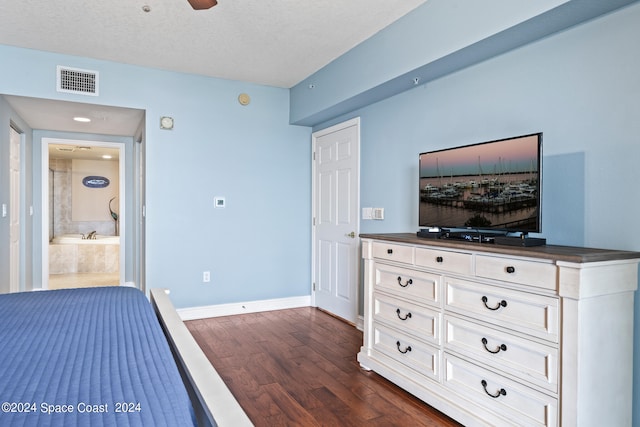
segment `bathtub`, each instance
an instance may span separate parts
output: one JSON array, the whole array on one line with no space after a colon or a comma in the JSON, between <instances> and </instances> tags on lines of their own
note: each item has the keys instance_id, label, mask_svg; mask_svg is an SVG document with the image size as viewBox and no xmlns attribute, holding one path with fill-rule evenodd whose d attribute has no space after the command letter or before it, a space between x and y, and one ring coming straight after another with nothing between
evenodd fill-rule
<instances>
[{"instance_id":1,"label":"bathtub","mask_svg":"<svg viewBox=\"0 0 640 427\"><path fill-rule=\"evenodd\" d=\"M105 244L120 244L120 236L114 236L96 235L96 239L82 239L82 234L63 234L65 235L55 236L50 243L55 244L92 244L96 245Z\"/></svg>"},{"instance_id":2,"label":"bathtub","mask_svg":"<svg viewBox=\"0 0 640 427\"><path fill-rule=\"evenodd\" d=\"M120 236L113 236L97 235L96 239L82 239L82 234L65 234L53 238L49 245L49 274L91 273L115 273L119 271Z\"/></svg>"}]
</instances>

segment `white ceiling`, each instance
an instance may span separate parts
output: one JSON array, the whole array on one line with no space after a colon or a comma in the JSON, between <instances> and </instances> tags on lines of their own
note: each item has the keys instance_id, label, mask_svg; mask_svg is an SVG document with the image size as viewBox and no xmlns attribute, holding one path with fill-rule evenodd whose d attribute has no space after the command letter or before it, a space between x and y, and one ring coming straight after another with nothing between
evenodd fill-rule
<instances>
[{"instance_id":1,"label":"white ceiling","mask_svg":"<svg viewBox=\"0 0 640 427\"><path fill-rule=\"evenodd\" d=\"M0 0L0 44L22 47L163 69L287 88L290 88L427 0L219 0L218 5L208 10L194 11L186 0L119 0L97 1L75 0ZM150 6L151 12L143 12L144 5Z\"/></svg>"},{"instance_id":2,"label":"white ceiling","mask_svg":"<svg viewBox=\"0 0 640 427\"><path fill-rule=\"evenodd\" d=\"M119 160L119 149L102 146L88 143L74 144L52 144L48 144L49 159L75 159L98 160L110 160L114 161ZM110 156L109 158L105 158L104 156Z\"/></svg>"},{"instance_id":3,"label":"white ceiling","mask_svg":"<svg viewBox=\"0 0 640 427\"><path fill-rule=\"evenodd\" d=\"M0 44L79 56L181 72L287 88L291 87L426 1L414 0L219 0L218 5L208 10L197 11L192 9L186 0L110 0L101 2L81 0L0 0ZM10 105L32 128L72 132L83 132L110 135L133 135L144 115L144 111L113 107L12 96L5 96ZM93 120L88 125L70 120L77 115L89 116ZM150 6L151 12L143 12L143 6Z\"/></svg>"}]
</instances>

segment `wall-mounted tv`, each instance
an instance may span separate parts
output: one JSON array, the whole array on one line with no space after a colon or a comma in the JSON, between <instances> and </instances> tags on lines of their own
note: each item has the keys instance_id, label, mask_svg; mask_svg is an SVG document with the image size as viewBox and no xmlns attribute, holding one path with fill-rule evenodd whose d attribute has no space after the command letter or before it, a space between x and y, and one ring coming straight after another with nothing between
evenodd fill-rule
<instances>
[{"instance_id":1,"label":"wall-mounted tv","mask_svg":"<svg viewBox=\"0 0 640 427\"><path fill-rule=\"evenodd\" d=\"M419 156L419 227L424 228L490 230L522 233L541 232L542 133L527 135L422 153Z\"/></svg>"}]
</instances>

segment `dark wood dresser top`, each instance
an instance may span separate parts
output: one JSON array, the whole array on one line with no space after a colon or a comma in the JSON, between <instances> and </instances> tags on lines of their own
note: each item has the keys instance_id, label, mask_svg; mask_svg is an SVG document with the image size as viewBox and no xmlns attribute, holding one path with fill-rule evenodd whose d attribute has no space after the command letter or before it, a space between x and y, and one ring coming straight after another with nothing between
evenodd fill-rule
<instances>
[{"instance_id":1,"label":"dark wood dresser top","mask_svg":"<svg viewBox=\"0 0 640 427\"><path fill-rule=\"evenodd\" d=\"M536 246L530 247L510 246L488 243L469 242L460 240L437 239L423 238L411 233L390 233L388 234L359 234L362 238L436 247L501 254L579 263L584 263L636 259L640 259L640 252L578 247L551 245Z\"/></svg>"}]
</instances>

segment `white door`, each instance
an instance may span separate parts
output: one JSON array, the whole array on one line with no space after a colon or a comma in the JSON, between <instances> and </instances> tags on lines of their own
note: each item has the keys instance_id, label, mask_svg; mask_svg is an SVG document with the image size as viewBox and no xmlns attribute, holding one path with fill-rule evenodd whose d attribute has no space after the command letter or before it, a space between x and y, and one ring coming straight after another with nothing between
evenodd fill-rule
<instances>
[{"instance_id":1,"label":"white door","mask_svg":"<svg viewBox=\"0 0 640 427\"><path fill-rule=\"evenodd\" d=\"M313 166L313 213L314 217L313 238L313 257L314 305L353 323L357 321L357 294L359 259L358 219L359 201L359 162L360 128L359 117L324 130L313 133L312 140L314 157Z\"/></svg>"},{"instance_id":2,"label":"white door","mask_svg":"<svg viewBox=\"0 0 640 427\"><path fill-rule=\"evenodd\" d=\"M21 213L20 194L21 183L20 182L20 163L21 135L12 126L10 129L10 200L9 204L10 244L10 279L9 286L10 292L18 292L20 288L20 277L19 273L20 269L20 217Z\"/></svg>"}]
</instances>

